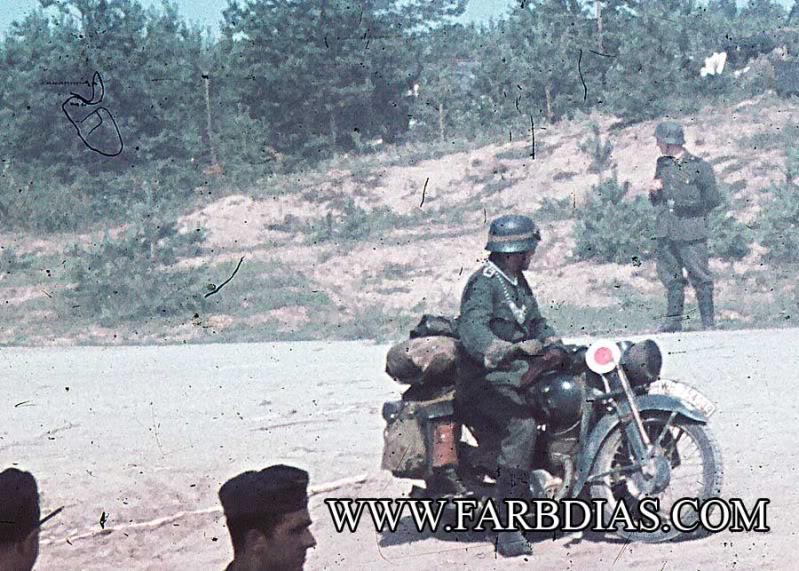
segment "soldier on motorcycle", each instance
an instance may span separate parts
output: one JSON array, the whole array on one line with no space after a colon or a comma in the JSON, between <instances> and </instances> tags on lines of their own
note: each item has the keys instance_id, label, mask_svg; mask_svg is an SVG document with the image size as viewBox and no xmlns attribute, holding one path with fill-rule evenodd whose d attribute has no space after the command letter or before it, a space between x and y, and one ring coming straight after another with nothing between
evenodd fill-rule
<instances>
[{"instance_id":1,"label":"soldier on motorcycle","mask_svg":"<svg viewBox=\"0 0 799 571\"><path fill-rule=\"evenodd\" d=\"M500 509L504 510L503 500L543 495L543 490L532 490L529 477L538 428L527 392L522 387L522 377L529 369L530 357L542 354L544 345L561 341L542 316L534 296L523 274L527 268L542 236L533 220L526 216L506 214L491 223L486 248L490 253L488 262L469 278L462 297L459 330L461 348L455 402L460 418L475 429L482 448L486 436L497 442L497 492ZM532 554L532 549L520 531L499 532L496 551L507 557Z\"/></svg>"}]
</instances>

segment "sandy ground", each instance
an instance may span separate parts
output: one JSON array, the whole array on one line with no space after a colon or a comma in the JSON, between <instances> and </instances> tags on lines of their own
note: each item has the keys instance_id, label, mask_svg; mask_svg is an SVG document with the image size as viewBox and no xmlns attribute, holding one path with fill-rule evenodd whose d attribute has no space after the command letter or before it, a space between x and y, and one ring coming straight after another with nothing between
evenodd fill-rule
<instances>
[{"instance_id":1,"label":"sandy ground","mask_svg":"<svg viewBox=\"0 0 799 571\"><path fill-rule=\"evenodd\" d=\"M39 570L176 569L221 570L232 555L216 495L219 485L238 472L284 460L308 468L314 485L365 474L366 482L333 492L340 497L397 497L409 492L410 482L394 480L379 469L382 440L381 404L401 391L383 372L386 347L362 343L310 343L111 348L0 349L0 406L4 412L0 430L0 465L16 464L35 473L40 483L44 510L66 505L65 511L45 528ZM356 533L336 534L322 500L332 494L314 495L311 504L319 546L309 554L307 569L525 569L634 569L649 570L794 569L797 555L797 474L799 417L793 396L799 362L799 330L664 335L661 345L667 352L664 377L681 378L706 392L720 407L710 424L721 444L726 470L724 495L751 501L758 497L770 497L768 534L726 532L698 541L658 546L607 541L541 540L533 560L497 560L487 538L419 535L407 531L381 535L365 525ZM105 534L98 522L106 513Z\"/></svg>"}]
</instances>

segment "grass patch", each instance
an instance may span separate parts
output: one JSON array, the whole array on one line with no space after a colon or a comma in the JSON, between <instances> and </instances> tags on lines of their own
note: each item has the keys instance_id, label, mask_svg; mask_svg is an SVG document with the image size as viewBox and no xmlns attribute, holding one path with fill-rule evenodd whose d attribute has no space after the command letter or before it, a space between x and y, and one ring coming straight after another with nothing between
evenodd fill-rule
<instances>
[{"instance_id":1,"label":"grass patch","mask_svg":"<svg viewBox=\"0 0 799 571\"><path fill-rule=\"evenodd\" d=\"M502 178L497 179L495 178L484 183L481 196L486 197L492 196L514 185L514 181L510 179Z\"/></svg>"},{"instance_id":2,"label":"grass patch","mask_svg":"<svg viewBox=\"0 0 799 571\"><path fill-rule=\"evenodd\" d=\"M402 216L397 214L387 207L379 207L367 210L357 205L352 198L346 197L338 204L334 203L325 217L307 225L304 232L306 243L323 244L329 242L344 243L384 237L397 229L416 227L422 220L420 214Z\"/></svg>"},{"instance_id":3,"label":"grass patch","mask_svg":"<svg viewBox=\"0 0 799 571\"><path fill-rule=\"evenodd\" d=\"M297 306L306 307L311 314L333 308L333 303L329 296L311 280L299 271L283 263L275 261L249 261L245 260L235 278L216 294L208 298L206 304L206 315L221 314L237 317L247 317L260 314L264 314L277 309ZM231 272L230 264L221 264L205 270L207 274L225 275Z\"/></svg>"},{"instance_id":4,"label":"grass patch","mask_svg":"<svg viewBox=\"0 0 799 571\"><path fill-rule=\"evenodd\" d=\"M799 125L793 125L787 122L782 125L774 125L767 131L758 132L738 139L737 144L739 148L749 151L766 150L783 150L794 145L799 135Z\"/></svg>"},{"instance_id":5,"label":"grass patch","mask_svg":"<svg viewBox=\"0 0 799 571\"><path fill-rule=\"evenodd\" d=\"M556 199L549 197L545 197L540 206L534 215L534 219L544 222L550 222L566 220L574 217L575 213L574 200L570 197L565 197L561 199Z\"/></svg>"},{"instance_id":6,"label":"grass patch","mask_svg":"<svg viewBox=\"0 0 799 571\"><path fill-rule=\"evenodd\" d=\"M507 150L499 152L494 156L500 160L533 160L532 152L532 148L528 141L528 144L524 146L517 146ZM541 158L549 154L553 150L551 146L537 141L535 147L535 158Z\"/></svg>"}]
</instances>

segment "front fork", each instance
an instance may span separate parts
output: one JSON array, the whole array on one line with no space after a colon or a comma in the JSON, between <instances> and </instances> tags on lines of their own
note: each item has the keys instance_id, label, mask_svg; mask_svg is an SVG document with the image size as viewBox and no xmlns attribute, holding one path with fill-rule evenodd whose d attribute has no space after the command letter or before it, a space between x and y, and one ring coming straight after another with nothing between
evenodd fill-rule
<instances>
[{"instance_id":1,"label":"front fork","mask_svg":"<svg viewBox=\"0 0 799 571\"><path fill-rule=\"evenodd\" d=\"M636 401L635 396L628 379L622 367L619 366L616 370L622 389L624 397L615 400L616 413L624 428L633 458L640 466L645 467L653 455L654 448L645 429ZM607 386L607 380L603 378Z\"/></svg>"},{"instance_id":2,"label":"front fork","mask_svg":"<svg viewBox=\"0 0 799 571\"><path fill-rule=\"evenodd\" d=\"M653 444L644 426L635 396L624 370L620 365L617 372L624 397L615 401L616 412L624 428L632 458L640 468L640 472L643 478L641 491L648 495L660 493L669 485L671 473L671 464L663 455L659 444L672 421L676 413L671 416Z\"/></svg>"}]
</instances>

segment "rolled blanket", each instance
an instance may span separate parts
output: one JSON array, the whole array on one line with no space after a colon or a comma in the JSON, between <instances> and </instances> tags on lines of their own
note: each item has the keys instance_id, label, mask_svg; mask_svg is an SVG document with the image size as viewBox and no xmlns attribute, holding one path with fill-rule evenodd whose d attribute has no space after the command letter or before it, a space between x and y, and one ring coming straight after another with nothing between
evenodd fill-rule
<instances>
[{"instance_id":1,"label":"rolled blanket","mask_svg":"<svg viewBox=\"0 0 799 571\"><path fill-rule=\"evenodd\" d=\"M393 379L400 383L413 385L431 383L453 382L458 353L456 338L442 336L431 336L411 339L395 344L387 353L386 371Z\"/></svg>"}]
</instances>

